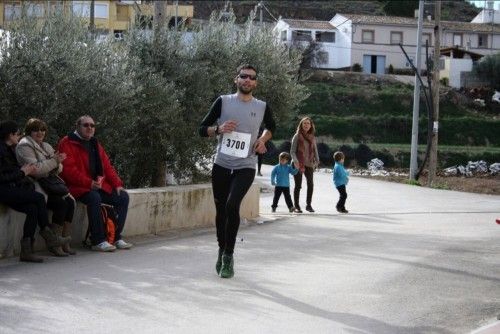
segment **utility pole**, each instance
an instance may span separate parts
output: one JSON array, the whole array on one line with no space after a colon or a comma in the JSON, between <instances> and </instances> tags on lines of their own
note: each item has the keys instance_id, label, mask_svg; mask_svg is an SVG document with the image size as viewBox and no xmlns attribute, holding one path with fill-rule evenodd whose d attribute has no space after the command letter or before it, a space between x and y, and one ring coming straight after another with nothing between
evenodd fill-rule
<instances>
[{"instance_id":1,"label":"utility pole","mask_svg":"<svg viewBox=\"0 0 500 334\"><path fill-rule=\"evenodd\" d=\"M90 5L90 10L89 29L92 35L92 37L94 37L95 27L95 0L91 0Z\"/></svg>"},{"instance_id":2,"label":"utility pole","mask_svg":"<svg viewBox=\"0 0 500 334\"><path fill-rule=\"evenodd\" d=\"M263 4L261 0L258 4L258 6L260 9L260 25L262 28L263 20Z\"/></svg>"},{"instance_id":3,"label":"utility pole","mask_svg":"<svg viewBox=\"0 0 500 334\"><path fill-rule=\"evenodd\" d=\"M418 141L419 119L420 90L420 82L418 76L420 74L421 62L421 50L422 30L423 22L424 4L424 0L419 0L418 25L417 31L416 52L416 57L415 55L417 72L415 75L414 92L413 107L412 130L411 145L410 168L410 180L415 180L418 167Z\"/></svg>"},{"instance_id":4,"label":"utility pole","mask_svg":"<svg viewBox=\"0 0 500 334\"><path fill-rule=\"evenodd\" d=\"M178 0L176 0L175 3L175 30L177 30L178 26Z\"/></svg>"},{"instance_id":5,"label":"utility pole","mask_svg":"<svg viewBox=\"0 0 500 334\"><path fill-rule=\"evenodd\" d=\"M434 51L433 74L433 84L432 91L434 107L433 108L433 129L429 162L428 179L428 186L432 186L435 177L437 166L438 141L439 119L439 90L440 86L439 77L440 63L439 65L440 57L440 49L441 27L440 23L441 15L441 0L437 0L435 3L435 13L434 42Z\"/></svg>"},{"instance_id":6,"label":"utility pole","mask_svg":"<svg viewBox=\"0 0 500 334\"><path fill-rule=\"evenodd\" d=\"M155 0L154 3L154 18L153 23L155 27L155 32L157 29L161 29L161 27L163 27L165 21L166 15L166 10L165 1L159 0Z\"/></svg>"}]
</instances>

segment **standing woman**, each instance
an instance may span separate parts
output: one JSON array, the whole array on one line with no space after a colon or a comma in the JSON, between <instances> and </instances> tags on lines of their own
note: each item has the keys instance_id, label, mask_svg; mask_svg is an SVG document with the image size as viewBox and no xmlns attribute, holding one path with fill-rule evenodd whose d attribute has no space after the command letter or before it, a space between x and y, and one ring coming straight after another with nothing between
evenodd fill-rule
<instances>
[{"instance_id":1,"label":"standing woman","mask_svg":"<svg viewBox=\"0 0 500 334\"><path fill-rule=\"evenodd\" d=\"M293 164L300 171L294 177L295 184L294 191L294 212L301 213L302 212L299 202L300 193L302 182L302 176L305 175L307 184L306 210L310 212L314 212L311 204L314 185L313 182L313 176L314 170L319 164L319 156L316 143L315 134L315 129L313 121L309 117L305 117L300 120L295 134L292 139L291 148L291 153Z\"/></svg>"},{"instance_id":2,"label":"standing woman","mask_svg":"<svg viewBox=\"0 0 500 334\"><path fill-rule=\"evenodd\" d=\"M48 248L60 246L68 242L70 238L62 238L55 235L52 230L48 228L48 218L45 200L43 195L35 191L32 181L27 177L36 173L36 166L33 164L26 164L19 167L15 153L15 147L18 143L20 136L19 128L15 122L11 121L5 121L0 123L0 203L4 204L15 210L26 214L23 231L23 237L21 241L21 246L20 261L35 262L43 262L42 258L36 256L33 251L34 238L37 225L39 226L41 235L45 241Z\"/></svg>"},{"instance_id":3,"label":"standing woman","mask_svg":"<svg viewBox=\"0 0 500 334\"><path fill-rule=\"evenodd\" d=\"M44 141L47 133L47 127L46 123L39 119L31 118L26 123L24 132L25 136L20 141L16 148L16 153L19 164L33 164L37 167L36 171L32 176L35 180L49 176L49 174L59 174L62 170L62 162L66 157L65 153L55 152L51 145ZM43 190L39 183L35 181L36 190L44 195L47 201L47 208L53 211L52 220L52 224L49 226L56 235L70 236L71 227L75 206L75 200L70 194L60 195L53 194ZM48 249L54 256L66 256L69 254L73 255L77 253L70 248L69 242L61 247L53 247Z\"/></svg>"}]
</instances>

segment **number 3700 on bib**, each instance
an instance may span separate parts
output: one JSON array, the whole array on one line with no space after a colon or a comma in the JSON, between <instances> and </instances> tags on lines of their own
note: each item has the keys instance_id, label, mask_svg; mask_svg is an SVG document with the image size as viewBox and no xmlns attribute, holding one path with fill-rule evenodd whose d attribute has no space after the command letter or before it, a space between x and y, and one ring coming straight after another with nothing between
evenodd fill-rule
<instances>
[{"instance_id":1,"label":"number 3700 on bib","mask_svg":"<svg viewBox=\"0 0 500 334\"><path fill-rule=\"evenodd\" d=\"M250 144L251 134L238 132L233 131L233 132L224 134L222 139L221 148L220 152L224 154L237 157L246 158L248 155Z\"/></svg>"}]
</instances>

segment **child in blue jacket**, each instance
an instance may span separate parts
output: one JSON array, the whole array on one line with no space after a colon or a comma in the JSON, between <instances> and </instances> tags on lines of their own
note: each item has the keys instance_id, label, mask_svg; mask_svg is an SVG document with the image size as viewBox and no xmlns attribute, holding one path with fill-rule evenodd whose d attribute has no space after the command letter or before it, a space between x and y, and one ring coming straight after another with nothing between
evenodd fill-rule
<instances>
[{"instance_id":1,"label":"child in blue jacket","mask_svg":"<svg viewBox=\"0 0 500 334\"><path fill-rule=\"evenodd\" d=\"M344 152L336 151L333 156L335 162L333 170L333 180L334 184L340 195L337 203L336 208L339 213L348 213L348 210L345 209L345 203L347 198L346 187L348 183L349 179L349 173L345 170L344 165L344 161L345 157L343 153Z\"/></svg>"},{"instance_id":2,"label":"child in blue jacket","mask_svg":"<svg viewBox=\"0 0 500 334\"><path fill-rule=\"evenodd\" d=\"M298 169L296 169L291 165L289 163L291 159L290 154L286 152L282 152L279 156L279 164L275 165L272 171L271 176L271 184L275 186L273 202L272 207L272 212L275 212L280 197L283 192L285 199L289 212L293 212L294 206L290 194L290 189L289 174L294 175L298 173Z\"/></svg>"}]
</instances>

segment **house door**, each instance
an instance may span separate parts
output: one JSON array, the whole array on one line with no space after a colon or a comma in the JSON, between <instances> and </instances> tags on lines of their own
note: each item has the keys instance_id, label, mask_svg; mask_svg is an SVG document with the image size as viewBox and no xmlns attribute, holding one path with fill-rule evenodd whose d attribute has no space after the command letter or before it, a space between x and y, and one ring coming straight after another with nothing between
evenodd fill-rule
<instances>
[{"instance_id":1,"label":"house door","mask_svg":"<svg viewBox=\"0 0 500 334\"><path fill-rule=\"evenodd\" d=\"M363 58L363 73L374 74L385 74L385 56L369 55L364 55Z\"/></svg>"},{"instance_id":2,"label":"house door","mask_svg":"<svg viewBox=\"0 0 500 334\"><path fill-rule=\"evenodd\" d=\"M385 56L376 56L376 74L385 74Z\"/></svg>"},{"instance_id":3,"label":"house door","mask_svg":"<svg viewBox=\"0 0 500 334\"><path fill-rule=\"evenodd\" d=\"M371 73L371 68L372 68L371 64L371 60L372 56L368 55L364 55L363 58L363 73L367 73L367 74Z\"/></svg>"}]
</instances>

